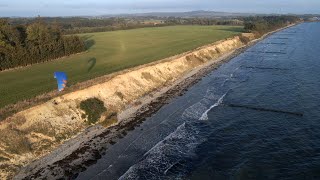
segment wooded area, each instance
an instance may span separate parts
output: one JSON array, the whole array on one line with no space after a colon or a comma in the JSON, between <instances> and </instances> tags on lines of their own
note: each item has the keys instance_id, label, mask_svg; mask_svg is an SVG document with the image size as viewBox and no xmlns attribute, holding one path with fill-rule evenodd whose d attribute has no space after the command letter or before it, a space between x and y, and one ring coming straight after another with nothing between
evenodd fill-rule
<instances>
[{"instance_id":1,"label":"wooded area","mask_svg":"<svg viewBox=\"0 0 320 180\"><path fill-rule=\"evenodd\" d=\"M244 19L245 23L244 22L244 27L245 31L250 32L254 32L259 34L263 34L267 32L272 31L290 24L298 22L301 19L295 16L256 16L254 17L249 17Z\"/></svg>"},{"instance_id":2,"label":"wooded area","mask_svg":"<svg viewBox=\"0 0 320 180\"><path fill-rule=\"evenodd\" d=\"M128 18L120 17L98 18L70 17L63 18L59 17L54 18L52 17L43 17L40 19L48 24L58 24L62 29L62 34L75 34L84 33L101 32L121 30L134 29L148 27L157 27L177 25L239 25L243 25L243 21L233 18L218 19L214 18L190 18L168 17L158 17L148 16L146 17L132 17ZM24 25L32 23L38 19L32 18L11 18L10 23L17 25Z\"/></svg>"},{"instance_id":3,"label":"wooded area","mask_svg":"<svg viewBox=\"0 0 320 180\"><path fill-rule=\"evenodd\" d=\"M81 52L85 50L85 46L83 41L77 36L72 35L70 36L63 36L60 27L56 24L48 25L40 20L27 25L13 25L9 23L6 19L0 19L0 71L11 68L33 64L47 61L76 53Z\"/></svg>"},{"instance_id":4,"label":"wooded area","mask_svg":"<svg viewBox=\"0 0 320 180\"><path fill-rule=\"evenodd\" d=\"M90 17L92 18L80 17L41 17L41 20L51 26L59 24L59 27L61 27L61 33L66 34L74 34L83 33L100 32L122 30L141 28L148 27L155 27L177 25L228 25L245 26L245 30L248 32L257 32L262 33L279 28L286 24L295 22L300 20L300 18L296 16L287 16L261 16L239 17L210 18L208 17L199 18L167 17L155 17L151 16L143 17L102 17L98 18ZM10 18L9 20L10 24L17 25L26 25L31 24L36 22L40 18Z\"/></svg>"}]
</instances>

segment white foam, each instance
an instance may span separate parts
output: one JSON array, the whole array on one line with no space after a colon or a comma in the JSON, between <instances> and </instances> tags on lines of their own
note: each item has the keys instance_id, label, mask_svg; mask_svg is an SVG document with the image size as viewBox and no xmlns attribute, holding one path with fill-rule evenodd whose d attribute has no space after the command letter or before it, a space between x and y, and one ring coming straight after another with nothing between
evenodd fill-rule
<instances>
[{"instance_id":1,"label":"white foam","mask_svg":"<svg viewBox=\"0 0 320 180\"><path fill-rule=\"evenodd\" d=\"M201 134L199 128L194 126L190 124L186 128L186 123L183 123L172 133L163 140L158 143L146 153L144 154L144 158L139 162L128 169L128 171L119 178L120 180L125 179L161 179L161 177L168 176L168 172L176 165L182 160L186 158L191 158L195 156L194 152L197 146L205 141L206 139L205 135ZM175 179L179 177L180 173L176 174L173 174L174 178Z\"/></svg>"},{"instance_id":2,"label":"white foam","mask_svg":"<svg viewBox=\"0 0 320 180\"><path fill-rule=\"evenodd\" d=\"M216 99L216 96L214 92L215 92L215 88L213 86L212 88L208 88L205 96L204 97L204 98L212 100Z\"/></svg>"},{"instance_id":3,"label":"white foam","mask_svg":"<svg viewBox=\"0 0 320 180\"><path fill-rule=\"evenodd\" d=\"M182 118L192 119L196 120L200 118L202 114L207 108L206 104L205 104L200 101L200 102L194 104L185 110L183 114L182 113Z\"/></svg>"},{"instance_id":4,"label":"white foam","mask_svg":"<svg viewBox=\"0 0 320 180\"><path fill-rule=\"evenodd\" d=\"M170 174L170 170L175 171L174 168L183 164L179 164L181 160L188 158L194 158L195 154L195 149L206 140L206 134L202 133L201 126L195 125L201 120L208 120L208 112L214 108L222 104L225 97L229 91L222 95L220 93L216 94L216 88L212 87L207 89L206 93L202 99L185 110L181 117L186 121L178 127L174 131L144 154L143 158L137 163L130 167L119 179L160 179L163 177L174 176L174 180L180 177L180 173ZM240 68L238 67L227 79L232 79L235 72Z\"/></svg>"},{"instance_id":5,"label":"white foam","mask_svg":"<svg viewBox=\"0 0 320 180\"><path fill-rule=\"evenodd\" d=\"M228 92L226 93L221 97L220 97L218 101L203 113L199 120L208 120L208 112L214 108L222 104L223 102L224 97L226 96Z\"/></svg>"},{"instance_id":6,"label":"white foam","mask_svg":"<svg viewBox=\"0 0 320 180\"><path fill-rule=\"evenodd\" d=\"M241 66L237 67L233 72L234 73L231 73L229 77L226 79L225 80L221 85L221 87L225 86L226 82L230 81L234 76L235 73L239 70Z\"/></svg>"},{"instance_id":7,"label":"white foam","mask_svg":"<svg viewBox=\"0 0 320 180\"><path fill-rule=\"evenodd\" d=\"M158 177L167 176L168 171L174 167L182 159L189 158L195 156L194 151L198 145L205 141L206 138L205 135L201 135L201 130L189 124L187 129L186 127L186 123L183 123L172 133L165 138L144 154L143 160L136 164L130 167L126 173L122 175L119 179L138 179L142 176L152 179ZM217 102L208 109L207 108L209 103L208 99L203 99L199 102L193 105L186 110L182 116L194 119L193 118L197 117L198 118L193 120L199 120L200 115L200 120L207 120L207 113L213 108L218 106L223 103L224 98L228 92L227 92L218 99ZM175 174L176 179L180 174ZM201 116L201 112L205 112ZM180 142L177 145L176 142Z\"/></svg>"},{"instance_id":8,"label":"white foam","mask_svg":"<svg viewBox=\"0 0 320 180\"><path fill-rule=\"evenodd\" d=\"M171 142L179 140L185 143L190 143L196 140L185 128L185 122L172 133L163 140L158 143L145 154L143 160L129 168L128 171L119 178L120 180L125 179L138 179L142 177L140 176L148 177L144 179L149 179L159 178L159 176L164 175L178 162L176 161L172 161L171 156L175 154L177 157L181 156L185 156L187 152L185 148L181 149L182 150L178 152L179 146L178 144L176 148ZM141 171L145 172L141 175Z\"/></svg>"}]
</instances>

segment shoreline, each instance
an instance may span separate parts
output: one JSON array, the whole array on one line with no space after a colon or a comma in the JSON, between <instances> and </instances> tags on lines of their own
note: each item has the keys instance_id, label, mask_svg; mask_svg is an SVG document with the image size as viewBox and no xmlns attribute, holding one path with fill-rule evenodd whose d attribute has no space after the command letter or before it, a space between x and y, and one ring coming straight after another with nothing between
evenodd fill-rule
<instances>
[{"instance_id":1,"label":"shoreline","mask_svg":"<svg viewBox=\"0 0 320 180\"><path fill-rule=\"evenodd\" d=\"M77 174L81 172L101 158L101 157L109 146L111 146L126 135L128 131L132 131L149 117L160 109L164 105L170 102L173 98L183 95L186 90L198 82L206 75L215 69L219 68L223 64L229 61L240 54L249 47L243 47L221 57L221 60L217 62L210 62L202 66L198 67L181 79L174 83L157 91L137 100L140 101L145 101L138 107L129 107L119 114L121 117L120 123L114 126L107 128L105 128L100 125L96 125L88 128L82 133L75 138L66 142L60 147L41 159L37 160L21 170L15 178L18 179L33 179L49 177L61 178L66 177L72 178ZM66 156L61 158L61 152L64 152ZM63 173L57 175L58 171ZM47 164L42 167L42 163ZM55 163L50 164L50 161Z\"/></svg>"},{"instance_id":2,"label":"shoreline","mask_svg":"<svg viewBox=\"0 0 320 180\"><path fill-rule=\"evenodd\" d=\"M109 75L80 84L80 89L74 89L74 92L66 92L60 96L55 98L50 98L45 102L16 113L5 120L0 122L0 133L2 137L0 145L0 177L4 179L11 179L18 171L34 162L42 167L47 164L51 164L68 156L82 146L79 142L85 143L89 141L87 137L83 135L84 132L92 134L89 138L97 134L101 134L104 129L118 123L119 118L116 116L130 105L134 107L143 104L136 100L142 97L146 97L154 91L168 86L188 73L197 67L201 66L209 61L213 62L218 60L218 58L236 49L245 45L250 41L242 41L240 36L253 40L253 33L237 35L208 45L196 48L196 50L190 51L151 63ZM85 112L80 109L80 102L90 98L97 98L104 102L104 105L107 109L100 118L101 124L93 127L101 129L97 132L90 128L83 115ZM131 112L133 114L135 110L133 107ZM77 141L72 141L72 139L77 139ZM54 154L55 149L58 153Z\"/></svg>"},{"instance_id":3,"label":"shoreline","mask_svg":"<svg viewBox=\"0 0 320 180\"><path fill-rule=\"evenodd\" d=\"M119 122L117 125L107 128L97 125L87 128L83 133L68 141L46 156L32 163L21 169L21 170L15 178L20 179L44 178L75 177L80 172L84 171L89 166L95 163L104 153L106 149L116 143L120 139L127 134L127 132L135 129L135 127L144 122L146 118L157 112L162 106L170 102L174 98L178 96L182 96L187 89L191 87L202 79L206 75L245 51L252 46L274 33L295 25L291 25L266 34L259 38L250 42L246 45L230 52L218 58L214 61L210 61L194 69L181 78L170 84L141 98L135 101L143 102L138 106L134 106L128 107L119 114Z\"/></svg>"}]
</instances>

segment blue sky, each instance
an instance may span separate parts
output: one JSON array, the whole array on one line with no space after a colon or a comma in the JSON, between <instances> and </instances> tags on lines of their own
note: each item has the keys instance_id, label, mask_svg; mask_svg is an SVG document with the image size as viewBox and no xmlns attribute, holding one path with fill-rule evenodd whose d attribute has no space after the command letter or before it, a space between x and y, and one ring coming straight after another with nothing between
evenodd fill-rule
<instances>
[{"instance_id":1,"label":"blue sky","mask_svg":"<svg viewBox=\"0 0 320 180\"><path fill-rule=\"evenodd\" d=\"M230 12L266 13L315 13L320 14L320 0L0 0L0 16L35 16L39 15L44 16L63 16L86 15L98 15L122 13L158 12L188 11L197 10L206 10Z\"/></svg>"}]
</instances>

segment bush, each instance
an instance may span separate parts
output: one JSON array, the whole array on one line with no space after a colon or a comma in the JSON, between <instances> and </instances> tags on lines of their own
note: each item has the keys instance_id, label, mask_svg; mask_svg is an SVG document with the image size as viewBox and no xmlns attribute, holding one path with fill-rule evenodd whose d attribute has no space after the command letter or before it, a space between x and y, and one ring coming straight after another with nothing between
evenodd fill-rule
<instances>
[{"instance_id":1,"label":"bush","mask_svg":"<svg viewBox=\"0 0 320 180\"><path fill-rule=\"evenodd\" d=\"M91 98L86 100L85 100L80 103L80 109L84 111L85 111L85 116L88 120L89 124L93 124L97 122L100 118L102 114L103 113L107 110L104 105L104 102L100 100L97 98Z\"/></svg>"},{"instance_id":2,"label":"bush","mask_svg":"<svg viewBox=\"0 0 320 180\"><path fill-rule=\"evenodd\" d=\"M239 37L241 42L245 44L249 43L250 42L250 38L246 37L247 36L240 35Z\"/></svg>"}]
</instances>

